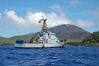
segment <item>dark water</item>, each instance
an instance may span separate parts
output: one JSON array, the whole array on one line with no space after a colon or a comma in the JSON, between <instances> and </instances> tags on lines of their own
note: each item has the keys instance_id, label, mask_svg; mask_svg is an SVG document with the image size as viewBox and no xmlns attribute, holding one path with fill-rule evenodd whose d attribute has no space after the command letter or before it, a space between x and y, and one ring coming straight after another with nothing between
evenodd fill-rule
<instances>
[{"instance_id":1,"label":"dark water","mask_svg":"<svg viewBox=\"0 0 99 66\"><path fill-rule=\"evenodd\" d=\"M38 48L33 49L29 49L15 48L12 46L0 46L0 66L99 66L99 47L79 47L73 46L69 47L57 48L42 48L36 49Z\"/></svg>"}]
</instances>

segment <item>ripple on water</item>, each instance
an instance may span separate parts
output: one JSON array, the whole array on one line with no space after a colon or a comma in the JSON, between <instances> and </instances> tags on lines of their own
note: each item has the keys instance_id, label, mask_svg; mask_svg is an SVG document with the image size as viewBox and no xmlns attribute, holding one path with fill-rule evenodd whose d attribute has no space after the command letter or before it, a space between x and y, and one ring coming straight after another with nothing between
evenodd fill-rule
<instances>
[{"instance_id":1,"label":"ripple on water","mask_svg":"<svg viewBox=\"0 0 99 66\"><path fill-rule=\"evenodd\" d=\"M36 65L45 66L98 66L99 62L99 47L75 47L77 46L72 47L56 48L43 48L35 49L37 48L33 49L27 49L15 48L12 46L5 46L1 47L0 45L0 66L32 66Z\"/></svg>"}]
</instances>

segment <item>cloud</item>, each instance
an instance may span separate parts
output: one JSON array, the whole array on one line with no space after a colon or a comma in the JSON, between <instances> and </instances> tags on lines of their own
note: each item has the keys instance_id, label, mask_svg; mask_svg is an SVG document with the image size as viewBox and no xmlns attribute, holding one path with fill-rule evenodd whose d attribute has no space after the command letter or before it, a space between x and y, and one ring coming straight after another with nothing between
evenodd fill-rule
<instances>
[{"instance_id":1,"label":"cloud","mask_svg":"<svg viewBox=\"0 0 99 66\"><path fill-rule=\"evenodd\" d=\"M60 14L58 14L54 12L45 13L43 12L34 12L28 11L25 16L18 16L16 12L13 10L8 10L6 11L0 15L0 35L10 36L17 35L25 34L33 32L36 32L41 30L42 24L38 23L38 22L42 17L40 16L43 16L48 19L48 27L51 27L63 24L71 24L76 25L78 26L86 29L87 28L91 28L95 29L96 27L97 26L99 26L99 23L95 21L82 19L75 19L75 21L72 20L68 18L67 17ZM98 28L99 28L99 27L97 27Z\"/></svg>"},{"instance_id":2,"label":"cloud","mask_svg":"<svg viewBox=\"0 0 99 66\"><path fill-rule=\"evenodd\" d=\"M79 19L77 21L76 19L76 24L75 25L82 27L94 27L95 25L92 21Z\"/></svg>"},{"instance_id":3,"label":"cloud","mask_svg":"<svg viewBox=\"0 0 99 66\"><path fill-rule=\"evenodd\" d=\"M24 20L29 24L31 24L38 25L38 21L43 17L40 16L44 16L45 18L45 14L42 12L28 12L26 16L25 15Z\"/></svg>"},{"instance_id":4,"label":"cloud","mask_svg":"<svg viewBox=\"0 0 99 66\"><path fill-rule=\"evenodd\" d=\"M77 19L74 21L70 23L84 29L85 30L89 32L92 32L99 31L99 22L92 20L81 19Z\"/></svg>"},{"instance_id":5,"label":"cloud","mask_svg":"<svg viewBox=\"0 0 99 66\"><path fill-rule=\"evenodd\" d=\"M59 4L55 4L50 8L56 11L62 11L62 10Z\"/></svg>"},{"instance_id":6,"label":"cloud","mask_svg":"<svg viewBox=\"0 0 99 66\"><path fill-rule=\"evenodd\" d=\"M0 26L1 30L0 28L0 32L2 32L2 34L7 33L10 35L8 36L16 35L16 34L20 35L21 34L25 34L31 32L36 32L41 30L42 24L39 24L38 22L42 17L40 16L43 16L48 19L48 27L51 27L63 24L69 24L70 20L66 18L66 17L59 14L57 14L54 12L47 13L41 12L34 12L28 11L25 16L18 16L16 12L13 10L8 10L4 12L5 13L1 15L2 19L0 19L0 25L3 25L1 26Z\"/></svg>"},{"instance_id":7,"label":"cloud","mask_svg":"<svg viewBox=\"0 0 99 66\"><path fill-rule=\"evenodd\" d=\"M56 13L47 13L46 16L48 19L48 23L50 27L53 26L55 26L63 24L69 24L71 21L67 18L61 15L57 15Z\"/></svg>"},{"instance_id":8,"label":"cloud","mask_svg":"<svg viewBox=\"0 0 99 66\"><path fill-rule=\"evenodd\" d=\"M99 20L99 8L92 10L91 15L92 15L98 18Z\"/></svg>"},{"instance_id":9,"label":"cloud","mask_svg":"<svg viewBox=\"0 0 99 66\"><path fill-rule=\"evenodd\" d=\"M70 0L69 5L71 6L75 6L79 4L79 0Z\"/></svg>"},{"instance_id":10,"label":"cloud","mask_svg":"<svg viewBox=\"0 0 99 66\"><path fill-rule=\"evenodd\" d=\"M15 22L20 22L18 23L22 22L25 22L23 18L21 17L19 17L17 16L15 11L11 10L12 11L6 11L5 13L8 18Z\"/></svg>"},{"instance_id":11,"label":"cloud","mask_svg":"<svg viewBox=\"0 0 99 66\"><path fill-rule=\"evenodd\" d=\"M13 25L17 25L15 26L22 28L20 27L28 28L34 25L35 26L39 25L38 24L38 22L41 18L41 16L45 16L44 13L40 12L34 12L36 13L30 12L26 12L28 13L24 16L18 16L14 10L11 10L7 11L3 14L5 14L4 17L5 15L4 19L8 20L9 23L13 23Z\"/></svg>"},{"instance_id":12,"label":"cloud","mask_svg":"<svg viewBox=\"0 0 99 66\"><path fill-rule=\"evenodd\" d=\"M6 18L9 20L7 21L11 21L16 24L17 24L17 26L21 25L22 26L26 26L30 27L28 26L34 25L39 26L38 23L38 22L42 17L40 16L43 16L48 19L49 28L50 27L51 27L61 24L67 24L71 21L69 20L63 16L57 14L53 12L49 13L37 12L27 12L26 16L21 17L17 15L16 16L16 12L11 10L12 11L9 11L5 12ZM57 22L57 23L56 24L56 22Z\"/></svg>"},{"instance_id":13,"label":"cloud","mask_svg":"<svg viewBox=\"0 0 99 66\"><path fill-rule=\"evenodd\" d=\"M55 4L51 6L52 11L55 12L55 13L60 15L64 17L67 15L65 14L64 13L62 8L59 4Z\"/></svg>"}]
</instances>

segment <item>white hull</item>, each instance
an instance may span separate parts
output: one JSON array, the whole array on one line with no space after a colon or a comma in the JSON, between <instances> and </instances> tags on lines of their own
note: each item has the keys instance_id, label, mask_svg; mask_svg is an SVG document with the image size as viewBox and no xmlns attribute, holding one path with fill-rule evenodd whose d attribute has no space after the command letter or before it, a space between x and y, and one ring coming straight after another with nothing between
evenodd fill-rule
<instances>
[{"instance_id":1,"label":"white hull","mask_svg":"<svg viewBox=\"0 0 99 66\"><path fill-rule=\"evenodd\" d=\"M28 43L25 43L21 44L15 44L15 47L26 48L34 48L47 47L62 47L63 45L63 43L57 44L40 44Z\"/></svg>"}]
</instances>

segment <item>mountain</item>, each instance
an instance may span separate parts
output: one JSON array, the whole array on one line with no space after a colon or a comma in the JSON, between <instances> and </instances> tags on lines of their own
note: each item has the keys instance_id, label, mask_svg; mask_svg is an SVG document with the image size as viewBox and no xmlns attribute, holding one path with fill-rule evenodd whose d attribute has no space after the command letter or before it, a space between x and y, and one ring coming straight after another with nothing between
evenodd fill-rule
<instances>
[{"instance_id":1,"label":"mountain","mask_svg":"<svg viewBox=\"0 0 99 66\"><path fill-rule=\"evenodd\" d=\"M50 30L55 33L56 33L57 36L61 38L68 39L82 39L86 37L86 36L90 33L77 26L68 24L67 25L63 24L64 25L60 25L49 29Z\"/></svg>"},{"instance_id":2,"label":"mountain","mask_svg":"<svg viewBox=\"0 0 99 66\"><path fill-rule=\"evenodd\" d=\"M81 28L74 25L67 24L64 24L57 26L47 29L50 31L56 34L57 37L61 39L68 39L67 43L68 41L71 42L79 42L79 40L81 40L87 37L90 33L86 31ZM10 37L11 38L0 37L0 44L14 44L16 40L30 40L31 39L33 35L37 34L35 33L28 33L30 34L16 36Z\"/></svg>"},{"instance_id":3,"label":"mountain","mask_svg":"<svg viewBox=\"0 0 99 66\"><path fill-rule=\"evenodd\" d=\"M79 27L74 25L67 24L63 24L61 25L50 28L49 27L49 31L50 31L56 34L57 37L64 39L84 39L89 33L90 35L90 33ZM27 36L32 36L36 33L29 33L31 34L27 34Z\"/></svg>"}]
</instances>

